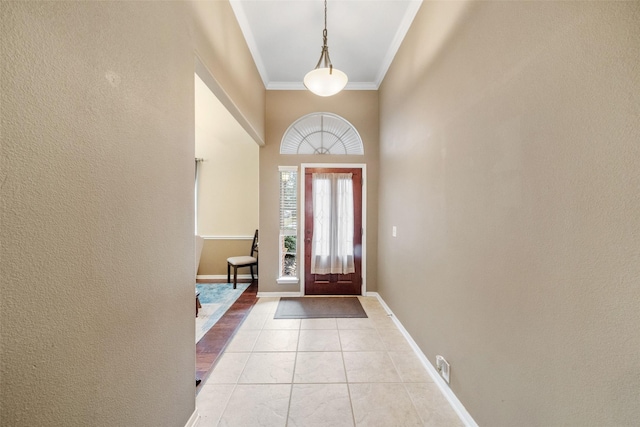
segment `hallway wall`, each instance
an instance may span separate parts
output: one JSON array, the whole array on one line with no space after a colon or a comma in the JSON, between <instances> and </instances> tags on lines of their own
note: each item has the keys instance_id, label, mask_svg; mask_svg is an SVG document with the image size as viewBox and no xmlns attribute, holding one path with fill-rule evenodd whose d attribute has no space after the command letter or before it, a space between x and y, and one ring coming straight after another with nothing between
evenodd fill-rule
<instances>
[{"instance_id":1,"label":"hallway wall","mask_svg":"<svg viewBox=\"0 0 640 427\"><path fill-rule=\"evenodd\" d=\"M226 22L201 37L190 4L183 2L0 2L2 141L0 161L1 205L0 278L1 282L0 337L0 426L185 426L195 410L194 278L194 52L198 51L206 65L214 63L218 78L252 128L263 134L264 88L255 67L245 66L242 73L225 70L251 58L228 2L208 2L209 19ZM217 45L234 47L233 59Z\"/></svg>"},{"instance_id":2,"label":"hallway wall","mask_svg":"<svg viewBox=\"0 0 640 427\"><path fill-rule=\"evenodd\" d=\"M424 2L380 90L381 121L378 283L379 292L433 364L438 353L451 362L451 387L480 426L631 426L639 420L640 363L639 304L640 298L640 72L640 2L436 2ZM397 238L392 237L392 227L397 225Z\"/></svg>"}]
</instances>

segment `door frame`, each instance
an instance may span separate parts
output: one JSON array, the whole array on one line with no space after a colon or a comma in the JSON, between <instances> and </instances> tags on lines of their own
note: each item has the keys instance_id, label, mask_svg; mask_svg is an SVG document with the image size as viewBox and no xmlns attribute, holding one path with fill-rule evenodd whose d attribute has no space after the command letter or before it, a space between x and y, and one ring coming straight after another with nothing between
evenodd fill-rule
<instances>
[{"instance_id":1,"label":"door frame","mask_svg":"<svg viewBox=\"0 0 640 427\"><path fill-rule=\"evenodd\" d=\"M362 226L363 230L362 241L362 257L361 266L362 274L361 295L366 296L366 277L367 255L366 247L367 239L367 185L366 164L360 163L302 163L300 176L305 178L306 168L348 168L361 169L362 173ZM305 258L305 245L298 245L300 249L299 259L300 263L299 277L300 283L300 296L306 295L305 290ZM300 215L299 213L300 223L299 233L304 239L305 221L305 185L299 185L300 195ZM299 243L303 241L298 239Z\"/></svg>"}]
</instances>

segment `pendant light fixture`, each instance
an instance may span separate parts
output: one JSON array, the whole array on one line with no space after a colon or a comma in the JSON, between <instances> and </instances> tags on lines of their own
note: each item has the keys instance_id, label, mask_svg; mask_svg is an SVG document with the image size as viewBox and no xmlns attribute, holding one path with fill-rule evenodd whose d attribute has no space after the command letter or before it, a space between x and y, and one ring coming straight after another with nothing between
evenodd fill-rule
<instances>
[{"instance_id":1,"label":"pendant light fixture","mask_svg":"<svg viewBox=\"0 0 640 427\"><path fill-rule=\"evenodd\" d=\"M304 84L306 88L316 95L325 97L334 95L341 91L346 85L348 81L347 75L343 72L334 68L330 60L327 42L327 0L324 0L324 19L323 44L320 58L314 70L306 74L304 78Z\"/></svg>"}]
</instances>

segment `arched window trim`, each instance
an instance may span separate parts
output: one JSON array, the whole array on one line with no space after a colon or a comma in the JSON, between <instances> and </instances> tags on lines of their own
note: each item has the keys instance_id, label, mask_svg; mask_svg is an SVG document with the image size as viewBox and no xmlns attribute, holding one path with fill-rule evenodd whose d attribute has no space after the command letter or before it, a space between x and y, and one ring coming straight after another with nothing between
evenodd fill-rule
<instances>
[{"instance_id":1,"label":"arched window trim","mask_svg":"<svg viewBox=\"0 0 640 427\"><path fill-rule=\"evenodd\" d=\"M362 140L356 128L348 121L337 114L325 112L314 112L301 117L291 124L285 132L281 141L280 154L321 154L364 155L364 149ZM324 135L329 135L329 147L324 146ZM333 121L333 126L325 126L325 117ZM320 146L314 140L321 140ZM342 147L341 151L335 148Z\"/></svg>"}]
</instances>

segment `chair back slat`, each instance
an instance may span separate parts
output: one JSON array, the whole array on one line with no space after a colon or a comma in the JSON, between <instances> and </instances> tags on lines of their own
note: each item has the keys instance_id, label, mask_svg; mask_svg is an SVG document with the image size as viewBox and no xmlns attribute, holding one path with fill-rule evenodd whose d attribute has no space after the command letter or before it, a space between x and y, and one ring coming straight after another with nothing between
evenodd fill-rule
<instances>
[{"instance_id":1,"label":"chair back slat","mask_svg":"<svg viewBox=\"0 0 640 427\"><path fill-rule=\"evenodd\" d=\"M255 257L258 252L258 231L256 228L256 231L255 231L252 243L250 256Z\"/></svg>"}]
</instances>

